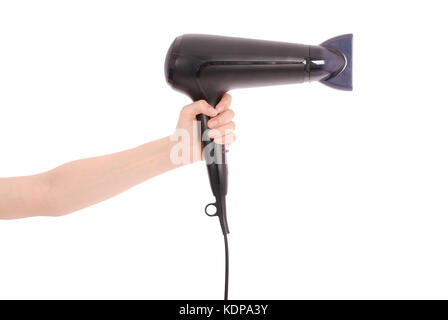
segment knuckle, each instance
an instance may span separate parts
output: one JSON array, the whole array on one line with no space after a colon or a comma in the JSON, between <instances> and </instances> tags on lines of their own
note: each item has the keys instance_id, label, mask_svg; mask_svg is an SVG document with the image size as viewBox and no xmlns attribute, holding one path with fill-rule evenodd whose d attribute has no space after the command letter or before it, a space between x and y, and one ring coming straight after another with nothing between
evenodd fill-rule
<instances>
[{"instance_id":1,"label":"knuckle","mask_svg":"<svg viewBox=\"0 0 448 320\"><path fill-rule=\"evenodd\" d=\"M190 106L191 105L187 105L185 106L181 109L181 113L183 113L184 114L189 112Z\"/></svg>"},{"instance_id":2,"label":"knuckle","mask_svg":"<svg viewBox=\"0 0 448 320\"><path fill-rule=\"evenodd\" d=\"M229 101L233 98L232 97L229 93L225 93L223 97L223 99L225 99Z\"/></svg>"},{"instance_id":3,"label":"knuckle","mask_svg":"<svg viewBox=\"0 0 448 320\"><path fill-rule=\"evenodd\" d=\"M205 108L209 105L208 104L205 100L202 99L197 101L197 105L201 108Z\"/></svg>"}]
</instances>

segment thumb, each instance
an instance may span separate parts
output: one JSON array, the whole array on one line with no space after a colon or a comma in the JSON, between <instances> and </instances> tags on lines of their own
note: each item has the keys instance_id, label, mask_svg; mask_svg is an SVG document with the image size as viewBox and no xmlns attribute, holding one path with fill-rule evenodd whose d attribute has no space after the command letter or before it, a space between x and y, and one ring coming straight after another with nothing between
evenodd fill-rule
<instances>
[{"instance_id":1,"label":"thumb","mask_svg":"<svg viewBox=\"0 0 448 320\"><path fill-rule=\"evenodd\" d=\"M199 100L187 106L185 106L182 110L183 114L188 116L193 117L199 114L204 114L209 116L212 117L216 116L218 113L213 107L204 100Z\"/></svg>"}]
</instances>

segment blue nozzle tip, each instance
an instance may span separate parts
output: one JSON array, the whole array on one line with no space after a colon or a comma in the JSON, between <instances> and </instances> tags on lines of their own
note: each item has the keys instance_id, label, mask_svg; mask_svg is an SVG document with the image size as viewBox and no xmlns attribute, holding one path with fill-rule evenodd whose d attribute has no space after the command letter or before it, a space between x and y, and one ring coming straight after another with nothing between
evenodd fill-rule
<instances>
[{"instance_id":1,"label":"blue nozzle tip","mask_svg":"<svg viewBox=\"0 0 448 320\"><path fill-rule=\"evenodd\" d=\"M320 81L324 84L336 89L349 91L353 90L352 77L352 48L353 34L345 34L329 39L320 45L329 49L336 50L344 56L346 60L346 64L344 68L336 75L328 79Z\"/></svg>"}]
</instances>

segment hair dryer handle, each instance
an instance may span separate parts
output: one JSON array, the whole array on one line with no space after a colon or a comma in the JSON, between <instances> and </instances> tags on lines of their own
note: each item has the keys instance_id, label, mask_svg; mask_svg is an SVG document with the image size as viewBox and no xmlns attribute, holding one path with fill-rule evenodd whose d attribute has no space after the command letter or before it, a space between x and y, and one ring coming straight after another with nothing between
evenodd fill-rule
<instances>
[{"instance_id":1,"label":"hair dryer handle","mask_svg":"<svg viewBox=\"0 0 448 320\"><path fill-rule=\"evenodd\" d=\"M217 201L206 206L205 211L208 216L219 216L221 227L224 234L228 234L229 230L227 221L226 208L227 180L228 171L227 164L226 149L225 145L218 145L213 141L208 138L207 131L209 130L207 124L210 117L203 114L197 115L197 120L200 122L201 136L210 184L214 196ZM216 209L216 213L210 215L207 211L207 207L214 205Z\"/></svg>"}]
</instances>

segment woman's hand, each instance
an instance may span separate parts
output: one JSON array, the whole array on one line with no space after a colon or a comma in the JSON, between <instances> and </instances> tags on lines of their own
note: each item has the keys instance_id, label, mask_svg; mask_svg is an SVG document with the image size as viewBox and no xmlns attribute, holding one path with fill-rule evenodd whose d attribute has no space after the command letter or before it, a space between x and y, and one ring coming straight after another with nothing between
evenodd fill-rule
<instances>
[{"instance_id":1,"label":"woman's hand","mask_svg":"<svg viewBox=\"0 0 448 320\"><path fill-rule=\"evenodd\" d=\"M215 108L211 106L204 100L200 100L186 106L182 109L173 139L178 140L179 138L184 141L180 141L188 150L183 149L183 152L188 151L190 156L186 158L191 163L202 159L202 153L201 140L199 136L198 122L195 117L201 113L211 117L208 123L208 138L213 139L215 143L229 145L233 143L236 138L234 133L235 125L233 121L234 113L230 108L232 97L226 93ZM186 138L189 143L185 143Z\"/></svg>"}]
</instances>

